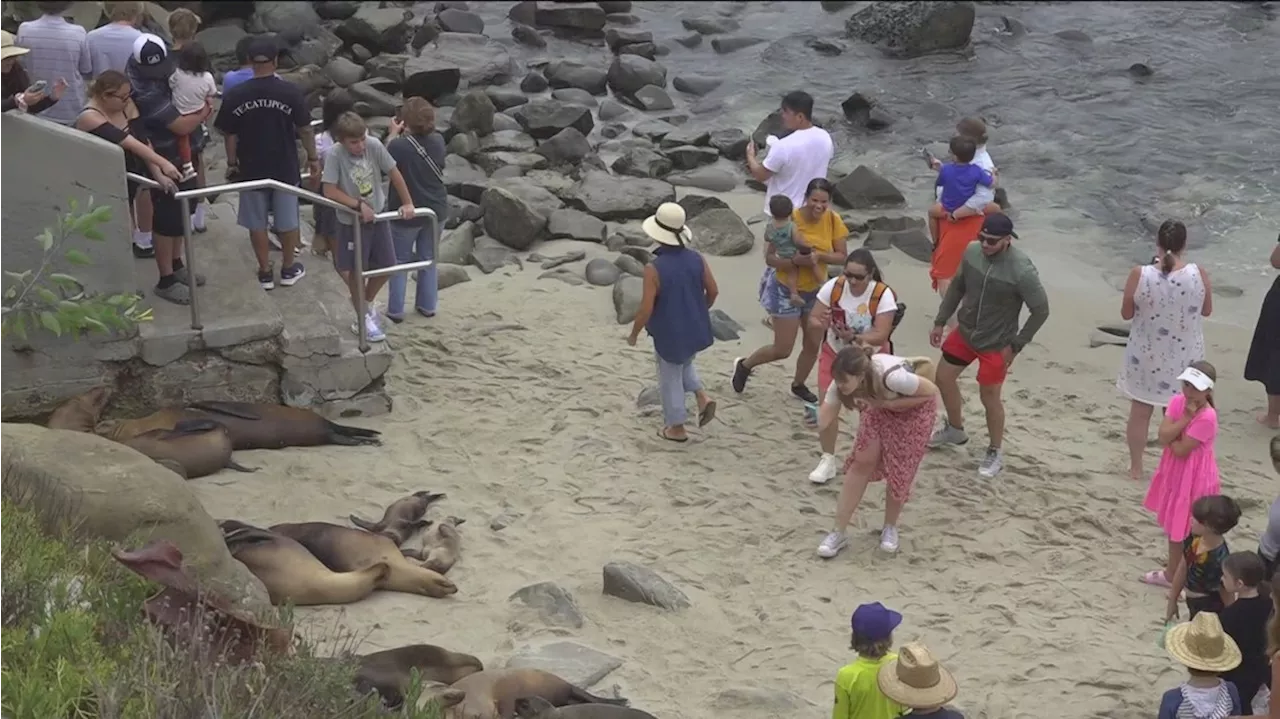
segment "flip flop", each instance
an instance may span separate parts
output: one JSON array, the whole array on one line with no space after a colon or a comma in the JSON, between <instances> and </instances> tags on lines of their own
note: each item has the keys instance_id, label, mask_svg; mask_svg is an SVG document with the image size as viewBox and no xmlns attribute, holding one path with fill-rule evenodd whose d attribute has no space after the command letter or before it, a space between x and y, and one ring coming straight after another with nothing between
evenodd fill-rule
<instances>
[{"instance_id":1,"label":"flip flop","mask_svg":"<svg viewBox=\"0 0 1280 719\"><path fill-rule=\"evenodd\" d=\"M684 443L688 441L688 437L680 438L669 437L666 432L666 427L659 429L657 433L660 438L671 442Z\"/></svg>"},{"instance_id":2,"label":"flip flop","mask_svg":"<svg viewBox=\"0 0 1280 719\"><path fill-rule=\"evenodd\" d=\"M717 408L717 404L715 400L711 400L703 407L699 411L699 417L698 426L703 427L712 421L715 417Z\"/></svg>"},{"instance_id":3,"label":"flip flop","mask_svg":"<svg viewBox=\"0 0 1280 719\"><path fill-rule=\"evenodd\" d=\"M1142 583L1154 586L1166 587L1167 588L1171 587L1171 583L1167 579L1163 570L1153 570L1144 574L1140 579Z\"/></svg>"}]
</instances>

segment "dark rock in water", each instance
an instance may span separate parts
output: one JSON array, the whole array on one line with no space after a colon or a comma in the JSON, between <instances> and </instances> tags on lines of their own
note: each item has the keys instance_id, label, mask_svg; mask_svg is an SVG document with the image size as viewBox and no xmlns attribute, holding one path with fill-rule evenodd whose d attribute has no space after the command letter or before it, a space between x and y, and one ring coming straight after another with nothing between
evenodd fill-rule
<instances>
[{"instance_id":1,"label":"dark rock in water","mask_svg":"<svg viewBox=\"0 0 1280 719\"><path fill-rule=\"evenodd\" d=\"M544 91L549 88L549 83L546 77L539 72L535 70L527 73L520 83L520 88L522 92L533 94L539 93Z\"/></svg>"},{"instance_id":2,"label":"dark rock in water","mask_svg":"<svg viewBox=\"0 0 1280 719\"><path fill-rule=\"evenodd\" d=\"M630 112L626 107L612 99L606 99L601 102L598 112L599 118L603 121L611 121L626 115Z\"/></svg>"},{"instance_id":3,"label":"dark rock in water","mask_svg":"<svg viewBox=\"0 0 1280 719\"><path fill-rule=\"evenodd\" d=\"M723 79L694 75L682 75L674 78L673 87L678 91L697 96L703 96L715 90L723 83Z\"/></svg>"},{"instance_id":4,"label":"dark rock in water","mask_svg":"<svg viewBox=\"0 0 1280 719\"><path fill-rule=\"evenodd\" d=\"M458 264L450 264L442 262L438 267L437 278L437 288L441 290L463 283L472 281L465 267Z\"/></svg>"},{"instance_id":5,"label":"dark rock in water","mask_svg":"<svg viewBox=\"0 0 1280 719\"><path fill-rule=\"evenodd\" d=\"M474 132L479 138L494 133L494 117L496 110L494 103L485 92L478 90L472 90L462 97L455 109L451 119L451 125L454 130L461 132Z\"/></svg>"},{"instance_id":6,"label":"dark rock in water","mask_svg":"<svg viewBox=\"0 0 1280 719\"><path fill-rule=\"evenodd\" d=\"M617 52L619 48L625 45L640 43L652 43L654 38L651 32L647 31L634 31L615 28L610 28L605 31L605 37L606 43L611 50Z\"/></svg>"},{"instance_id":7,"label":"dark rock in water","mask_svg":"<svg viewBox=\"0 0 1280 719\"><path fill-rule=\"evenodd\" d=\"M714 51L720 54L729 54L745 48L760 44L765 42L764 38L733 36L735 37L713 38L711 44Z\"/></svg>"},{"instance_id":8,"label":"dark rock in water","mask_svg":"<svg viewBox=\"0 0 1280 719\"><path fill-rule=\"evenodd\" d=\"M686 18L681 21L685 29L704 35L709 35L733 32L740 29L740 24L732 18L718 17L697 17L695 18Z\"/></svg>"},{"instance_id":9,"label":"dark rock in water","mask_svg":"<svg viewBox=\"0 0 1280 719\"><path fill-rule=\"evenodd\" d=\"M674 201L674 188L668 183L654 179L616 177L601 171L592 170L584 173L567 200L571 206L577 207L602 220L611 221L648 218L664 202Z\"/></svg>"},{"instance_id":10,"label":"dark rock in water","mask_svg":"<svg viewBox=\"0 0 1280 719\"><path fill-rule=\"evenodd\" d=\"M860 92L855 92L842 102L841 107L843 113L845 117L856 123L861 123L866 117L875 105L874 101L868 98Z\"/></svg>"},{"instance_id":11,"label":"dark rock in water","mask_svg":"<svg viewBox=\"0 0 1280 719\"><path fill-rule=\"evenodd\" d=\"M571 251L555 257L545 258L538 253L533 253L528 256L529 262L540 262L541 269L546 270L554 269L558 267L585 259L586 254L584 250Z\"/></svg>"},{"instance_id":12,"label":"dark rock in water","mask_svg":"<svg viewBox=\"0 0 1280 719\"><path fill-rule=\"evenodd\" d=\"M835 183L833 200L841 206L853 209L868 209L901 206L906 200L898 189L874 171L864 165L859 165L853 172Z\"/></svg>"},{"instance_id":13,"label":"dark rock in water","mask_svg":"<svg viewBox=\"0 0 1280 719\"><path fill-rule=\"evenodd\" d=\"M655 572L645 567L629 562L611 562L603 568L603 593L633 602L643 603L670 610L677 610L691 606L689 599L684 593Z\"/></svg>"},{"instance_id":14,"label":"dark rock in water","mask_svg":"<svg viewBox=\"0 0 1280 719\"><path fill-rule=\"evenodd\" d=\"M616 265L605 258L596 258L589 261L585 269L584 275L588 283L595 286L611 286L621 277L622 272Z\"/></svg>"},{"instance_id":15,"label":"dark rock in water","mask_svg":"<svg viewBox=\"0 0 1280 719\"><path fill-rule=\"evenodd\" d=\"M704 37L700 34L695 32L687 35L675 38L675 42L687 48L692 48L696 47L702 43Z\"/></svg>"},{"instance_id":16,"label":"dark rock in water","mask_svg":"<svg viewBox=\"0 0 1280 719\"><path fill-rule=\"evenodd\" d=\"M320 17L327 20L344 20L355 14L360 8L363 3L354 1L322 1L324 0L311 3Z\"/></svg>"},{"instance_id":17,"label":"dark rock in water","mask_svg":"<svg viewBox=\"0 0 1280 719\"><path fill-rule=\"evenodd\" d=\"M749 253L754 245L755 235L732 209L707 209L687 221L687 225L692 233L692 247L707 254L718 256L737 256Z\"/></svg>"},{"instance_id":18,"label":"dark rock in water","mask_svg":"<svg viewBox=\"0 0 1280 719\"><path fill-rule=\"evenodd\" d=\"M410 43L410 48L415 52L419 51L428 44L434 42L443 31L439 26L435 19L431 18L421 24L413 33Z\"/></svg>"},{"instance_id":19,"label":"dark rock in water","mask_svg":"<svg viewBox=\"0 0 1280 719\"><path fill-rule=\"evenodd\" d=\"M688 145L666 149L663 153L671 160L673 168L679 170L690 170L716 162L719 158L719 152L713 148Z\"/></svg>"},{"instance_id":20,"label":"dark rock in water","mask_svg":"<svg viewBox=\"0 0 1280 719\"><path fill-rule=\"evenodd\" d=\"M714 192L727 192L737 188L738 182L734 175L722 169L709 167L703 167L698 169L682 172L674 172L666 176L666 180L677 186L692 187Z\"/></svg>"},{"instance_id":21,"label":"dark rock in water","mask_svg":"<svg viewBox=\"0 0 1280 719\"><path fill-rule=\"evenodd\" d=\"M1082 31L1076 30L1065 30L1053 33L1055 37L1071 42L1086 43L1093 43L1092 37Z\"/></svg>"},{"instance_id":22,"label":"dark rock in water","mask_svg":"<svg viewBox=\"0 0 1280 719\"><path fill-rule=\"evenodd\" d=\"M846 33L853 38L878 45L898 56L915 57L933 52L963 48L969 44L975 17L975 8L972 2L956 2L949 0L908 0L901 2L878 1L856 12L846 20Z\"/></svg>"},{"instance_id":23,"label":"dark rock in water","mask_svg":"<svg viewBox=\"0 0 1280 719\"><path fill-rule=\"evenodd\" d=\"M825 10L829 12L833 12L838 11L855 4L854 0L822 0L819 5Z\"/></svg>"},{"instance_id":24,"label":"dark rock in water","mask_svg":"<svg viewBox=\"0 0 1280 719\"><path fill-rule=\"evenodd\" d=\"M574 598L567 590L552 582L541 582L521 588L511 595L510 601L519 601L536 610L547 623L572 628L581 628L584 622L583 617Z\"/></svg>"},{"instance_id":25,"label":"dark rock in water","mask_svg":"<svg viewBox=\"0 0 1280 719\"><path fill-rule=\"evenodd\" d=\"M709 144L718 150L722 156L729 160L740 161L745 159L745 150L749 139L744 131L737 128L718 129L710 133Z\"/></svg>"},{"instance_id":26,"label":"dark rock in water","mask_svg":"<svg viewBox=\"0 0 1280 719\"><path fill-rule=\"evenodd\" d=\"M622 95L620 97L640 109L648 111L662 111L674 109L674 103L664 89L655 85L646 85L630 96Z\"/></svg>"},{"instance_id":27,"label":"dark rock in water","mask_svg":"<svg viewBox=\"0 0 1280 719\"><path fill-rule=\"evenodd\" d=\"M561 28L592 33L596 33L604 28L606 21L604 9L594 2L536 2L535 26Z\"/></svg>"},{"instance_id":28,"label":"dark rock in water","mask_svg":"<svg viewBox=\"0 0 1280 719\"><path fill-rule=\"evenodd\" d=\"M485 274L490 274L509 263L513 256L510 249L488 235L476 238L475 246L470 257L470 262L476 266Z\"/></svg>"},{"instance_id":29,"label":"dark rock in water","mask_svg":"<svg viewBox=\"0 0 1280 719\"><path fill-rule=\"evenodd\" d=\"M680 127L662 137L659 146L664 150L684 146L691 146L700 147L708 145L709 137L709 131L697 129Z\"/></svg>"},{"instance_id":30,"label":"dark rock in water","mask_svg":"<svg viewBox=\"0 0 1280 719\"><path fill-rule=\"evenodd\" d=\"M377 53L400 53L406 50L413 32L412 22L413 14L404 10L393 8L381 9L370 3L361 3L356 13L342 22L334 31L345 42L349 44L359 43Z\"/></svg>"},{"instance_id":31,"label":"dark rock in water","mask_svg":"<svg viewBox=\"0 0 1280 719\"><path fill-rule=\"evenodd\" d=\"M678 204L686 211L686 221L708 210L715 209L731 209L727 203L717 197L690 194L678 200Z\"/></svg>"},{"instance_id":32,"label":"dark rock in water","mask_svg":"<svg viewBox=\"0 0 1280 719\"><path fill-rule=\"evenodd\" d=\"M657 45L650 42L644 43L634 43L624 45L618 48L617 52L621 55L636 55L651 60L655 60L659 53L659 49Z\"/></svg>"},{"instance_id":33,"label":"dark rock in water","mask_svg":"<svg viewBox=\"0 0 1280 719\"><path fill-rule=\"evenodd\" d=\"M550 213L547 229L550 239L569 239L603 243L607 231L607 227L604 222L581 211L568 208L562 208Z\"/></svg>"},{"instance_id":34,"label":"dark rock in water","mask_svg":"<svg viewBox=\"0 0 1280 719\"><path fill-rule=\"evenodd\" d=\"M548 221L547 217L539 212L522 198L504 188L498 187L490 187L483 192L480 204L484 212L486 234L509 248L521 251L528 250L544 231Z\"/></svg>"},{"instance_id":35,"label":"dark rock in water","mask_svg":"<svg viewBox=\"0 0 1280 719\"><path fill-rule=\"evenodd\" d=\"M438 14L436 19L443 31L476 34L483 34L485 26L483 19L473 13L459 9L447 8Z\"/></svg>"},{"instance_id":36,"label":"dark rock in water","mask_svg":"<svg viewBox=\"0 0 1280 719\"><path fill-rule=\"evenodd\" d=\"M606 71L571 60L562 60L549 63L544 71L551 87L556 88L575 88L584 90L594 95L605 95L607 75Z\"/></svg>"},{"instance_id":37,"label":"dark rock in water","mask_svg":"<svg viewBox=\"0 0 1280 719\"><path fill-rule=\"evenodd\" d=\"M578 164L591 153L591 147L587 139L580 131L573 127L566 127L551 137L541 142L536 152L546 158L551 167L572 167Z\"/></svg>"},{"instance_id":38,"label":"dark rock in water","mask_svg":"<svg viewBox=\"0 0 1280 719\"><path fill-rule=\"evenodd\" d=\"M649 85L661 88L666 87L667 69L656 62L634 55L620 55L614 58L607 73L607 85L621 95L630 95Z\"/></svg>"},{"instance_id":39,"label":"dark rock in water","mask_svg":"<svg viewBox=\"0 0 1280 719\"><path fill-rule=\"evenodd\" d=\"M536 141L530 136L521 131L498 131L480 140L480 149L489 152L534 152L537 147Z\"/></svg>"},{"instance_id":40,"label":"dark rock in water","mask_svg":"<svg viewBox=\"0 0 1280 719\"><path fill-rule=\"evenodd\" d=\"M676 129L675 125L661 120L646 120L637 124L632 130L633 134L639 137L644 137L654 141L659 141L668 134Z\"/></svg>"},{"instance_id":41,"label":"dark rock in water","mask_svg":"<svg viewBox=\"0 0 1280 719\"><path fill-rule=\"evenodd\" d=\"M639 277L623 276L613 285L612 300L615 311L617 323L621 325L631 323L638 312L643 294L643 280Z\"/></svg>"},{"instance_id":42,"label":"dark rock in water","mask_svg":"<svg viewBox=\"0 0 1280 719\"><path fill-rule=\"evenodd\" d=\"M552 91L552 99L579 104L589 107L595 107L598 103L594 96L588 91L577 88L563 88Z\"/></svg>"},{"instance_id":43,"label":"dark rock in water","mask_svg":"<svg viewBox=\"0 0 1280 719\"><path fill-rule=\"evenodd\" d=\"M622 273L637 277L643 277L644 265L638 260L626 254L622 254L615 258L614 263Z\"/></svg>"},{"instance_id":44,"label":"dark rock in water","mask_svg":"<svg viewBox=\"0 0 1280 719\"><path fill-rule=\"evenodd\" d=\"M519 44L535 48L542 48L546 47L547 43L540 33L533 27L519 23L513 23L511 34L512 38Z\"/></svg>"},{"instance_id":45,"label":"dark rock in water","mask_svg":"<svg viewBox=\"0 0 1280 719\"><path fill-rule=\"evenodd\" d=\"M1134 63L1127 69L1130 75L1136 78L1148 78L1154 74L1151 67L1143 63Z\"/></svg>"},{"instance_id":46,"label":"dark rock in water","mask_svg":"<svg viewBox=\"0 0 1280 719\"><path fill-rule=\"evenodd\" d=\"M600 129L600 135L607 139L613 139L619 137L629 129L624 123L616 122L604 124Z\"/></svg>"},{"instance_id":47,"label":"dark rock in water","mask_svg":"<svg viewBox=\"0 0 1280 719\"><path fill-rule=\"evenodd\" d=\"M712 333L716 340L723 341L728 341L739 340L741 332L745 331L745 327L734 320L726 313L722 310L718 309L711 309L710 314Z\"/></svg>"},{"instance_id":48,"label":"dark rock in water","mask_svg":"<svg viewBox=\"0 0 1280 719\"><path fill-rule=\"evenodd\" d=\"M645 178L662 178L671 172L673 168L672 161L651 148L645 147L630 148L612 162L611 168L616 174Z\"/></svg>"},{"instance_id":49,"label":"dark rock in water","mask_svg":"<svg viewBox=\"0 0 1280 719\"><path fill-rule=\"evenodd\" d=\"M633 3L629 0L601 0L596 3L603 9L606 14L628 13L631 12Z\"/></svg>"},{"instance_id":50,"label":"dark rock in water","mask_svg":"<svg viewBox=\"0 0 1280 719\"><path fill-rule=\"evenodd\" d=\"M484 90L497 111L501 111L528 103L528 97L524 94L515 90L498 87L489 87Z\"/></svg>"},{"instance_id":51,"label":"dark rock in water","mask_svg":"<svg viewBox=\"0 0 1280 719\"><path fill-rule=\"evenodd\" d=\"M528 134L539 140L548 139L567 127L573 127L585 136L589 134L594 126L590 109L583 106L552 100L536 100L514 109L515 117Z\"/></svg>"}]
</instances>

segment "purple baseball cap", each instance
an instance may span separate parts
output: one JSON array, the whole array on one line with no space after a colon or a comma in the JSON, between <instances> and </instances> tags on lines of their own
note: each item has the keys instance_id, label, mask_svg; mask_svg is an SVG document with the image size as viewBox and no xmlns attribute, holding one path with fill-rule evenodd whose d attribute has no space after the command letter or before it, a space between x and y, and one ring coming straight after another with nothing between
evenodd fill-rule
<instances>
[{"instance_id":1,"label":"purple baseball cap","mask_svg":"<svg viewBox=\"0 0 1280 719\"><path fill-rule=\"evenodd\" d=\"M852 614L851 623L852 630L859 638L869 641L877 641L889 638L896 627L901 623L903 618L901 614L887 608L880 602L859 605Z\"/></svg>"}]
</instances>

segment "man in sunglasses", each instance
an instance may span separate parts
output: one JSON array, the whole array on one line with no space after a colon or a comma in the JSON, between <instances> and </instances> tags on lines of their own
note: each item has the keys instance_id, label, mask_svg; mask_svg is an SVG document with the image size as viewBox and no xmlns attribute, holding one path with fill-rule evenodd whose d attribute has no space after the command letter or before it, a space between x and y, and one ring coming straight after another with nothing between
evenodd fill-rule
<instances>
[{"instance_id":1,"label":"man in sunglasses","mask_svg":"<svg viewBox=\"0 0 1280 719\"><path fill-rule=\"evenodd\" d=\"M961 265L940 305L930 336L931 346L942 349L942 360L937 369L936 380L946 411L945 424L931 437L930 446L963 445L969 440L963 427L962 402L957 380L964 369L976 360L979 364L977 379L989 433L989 446L979 467L979 474L986 478L995 477L1003 468L1002 444L1005 422L1001 391L1009 368L1020 351L1030 342L1049 316L1049 302L1035 266L1027 255L1011 244L1017 238L1011 218L1001 213L986 216L977 242L972 243L966 248ZM944 326L958 309L958 325L943 342ZM1027 322L1019 329L1020 312L1025 304L1030 312Z\"/></svg>"}]
</instances>

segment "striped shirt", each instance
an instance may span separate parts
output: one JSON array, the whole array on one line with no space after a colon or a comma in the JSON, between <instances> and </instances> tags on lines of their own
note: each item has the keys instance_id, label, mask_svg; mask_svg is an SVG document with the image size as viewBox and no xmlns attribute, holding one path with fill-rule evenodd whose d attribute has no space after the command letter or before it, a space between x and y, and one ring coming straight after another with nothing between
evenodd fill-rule
<instances>
[{"instance_id":1,"label":"striped shirt","mask_svg":"<svg viewBox=\"0 0 1280 719\"><path fill-rule=\"evenodd\" d=\"M127 62L132 53L134 41L142 34L140 30L128 23L111 23L89 32L87 36L92 64L92 74L95 78L107 70L115 70L123 73Z\"/></svg>"},{"instance_id":2,"label":"striped shirt","mask_svg":"<svg viewBox=\"0 0 1280 719\"><path fill-rule=\"evenodd\" d=\"M93 69L86 30L78 25L68 22L60 16L45 15L39 19L21 23L14 43L31 51L21 58L23 65L33 81L43 80L48 83L50 93L57 79L65 79L67 88L60 101L41 114L41 117L65 125L71 125L83 109L86 98L85 76L91 75Z\"/></svg>"}]
</instances>

